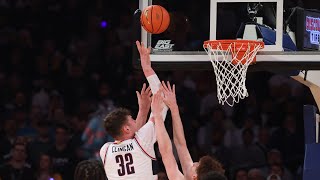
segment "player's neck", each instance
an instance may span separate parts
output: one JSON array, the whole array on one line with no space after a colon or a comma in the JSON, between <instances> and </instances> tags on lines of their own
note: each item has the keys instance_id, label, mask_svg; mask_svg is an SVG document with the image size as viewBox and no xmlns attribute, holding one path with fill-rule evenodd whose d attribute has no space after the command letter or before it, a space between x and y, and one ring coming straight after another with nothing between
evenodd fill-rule
<instances>
[{"instance_id":1,"label":"player's neck","mask_svg":"<svg viewBox=\"0 0 320 180\"><path fill-rule=\"evenodd\" d=\"M123 135L122 137L116 138L115 139L116 144L118 142L119 143L126 140L131 139L133 139L134 135Z\"/></svg>"}]
</instances>

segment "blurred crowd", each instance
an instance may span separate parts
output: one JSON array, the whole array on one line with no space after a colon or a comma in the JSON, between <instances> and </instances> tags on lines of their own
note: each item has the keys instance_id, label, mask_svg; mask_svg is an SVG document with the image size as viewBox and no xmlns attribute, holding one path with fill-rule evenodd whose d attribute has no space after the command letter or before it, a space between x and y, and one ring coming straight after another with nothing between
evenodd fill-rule
<instances>
[{"instance_id":1,"label":"blurred crowd","mask_svg":"<svg viewBox=\"0 0 320 180\"><path fill-rule=\"evenodd\" d=\"M106 142L113 140L103 128L102 118L116 107L125 107L131 110L134 116L138 113L138 104L135 91L140 89L146 80L141 70L132 69L132 50L135 40L131 37L132 14L138 7L138 1L126 0L120 2L97 0L0 0L0 165L0 176L2 180L60 180L72 180L76 165L81 161L88 159L99 159L99 149ZM177 97L186 135L188 146L194 160L206 154L212 155L223 163L229 179L242 180L265 180L269 179L294 180L301 179L304 153L303 104L315 104L312 95L306 87L285 76L264 72L252 72L248 74L247 81L250 96L233 107L219 105L216 96L215 78L212 71L178 71L161 71L157 73L162 80L169 80L176 85ZM166 179L159 152L158 160L155 164L155 173L159 173L159 179ZM166 121L166 126L170 134L172 134L170 115Z\"/></svg>"}]
</instances>

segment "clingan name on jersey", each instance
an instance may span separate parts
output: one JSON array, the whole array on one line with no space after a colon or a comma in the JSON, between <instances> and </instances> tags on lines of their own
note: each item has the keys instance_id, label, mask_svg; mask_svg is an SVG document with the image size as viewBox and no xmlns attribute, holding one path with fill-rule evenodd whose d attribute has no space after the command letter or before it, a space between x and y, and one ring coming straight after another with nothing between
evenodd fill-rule
<instances>
[{"instance_id":1,"label":"clingan name on jersey","mask_svg":"<svg viewBox=\"0 0 320 180\"><path fill-rule=\"evenodd\" d=\"M112 153L124 151L125 152L134 150L133 144L131 143L120 147L112 146Z\"/></svg>"},{"instance_id":2,"label":"clingan name on jersey","mask_svg":"<svg viewBox=\"0 0 320 180\"><path fill-rule=\"evenodd\" d=\"M155 51L172 51L172 49L174 45L175 44L171 44L171 40L158 40L158 41L154 48Z\"/></svg>"}]
</instances>

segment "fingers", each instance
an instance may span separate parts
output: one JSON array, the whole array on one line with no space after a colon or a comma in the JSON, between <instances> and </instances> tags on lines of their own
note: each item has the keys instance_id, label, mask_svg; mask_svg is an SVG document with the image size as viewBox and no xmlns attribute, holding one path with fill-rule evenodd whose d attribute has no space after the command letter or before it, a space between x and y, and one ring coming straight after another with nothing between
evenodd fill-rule
<instances>
[{"instance_id":1,"label":"fingers","mask_svg":"<svg viewBox=\"0 0 320 180\"><path fill-rule=\"evenodd\" d=\"M175 84L173 84L173 92L175 95Z\"/></svg>"},{"instance_id":2,"label":"fingers","mask_svg":"<svg viewBox=\"0 0 320 180\"><path fill-rule=\"evenodd\" d=\"M141 91L141 95L143 95L147 94L148 97L151 97L152 93L150 85L147 89L146 84L147 83L144 83L142 88Z\"/></svg>"},{"instance_id":3,"label":"fingers","mask_svg":"<svg viewBox=\"0 0 320 180\"><path fill-rule=\"evenodd\" d=\"M164 81L162 81L162 86L165 91L168 91L168 89Z\"/></svg>"},{"instance_id":4,"label":"fingers","mask_svg":"<svg viewBox=\"0 0 320 180\"><path fill-rule=\"evenodd\" d=\"M147 89L148 97L151 97L152 93L151 88L149 86Z\"/></svg>"},{"instance_id":5,"label":"fingers","mask_svg":"<svg viewBox=\"0 0 320 180\"><path fill-rule=\"evenodd\" d=\"M146 47L145 47L143 42L141 42L141 49L143 54L145 54L147 50L146 51Z\"/></svg>"},{"instance_id":6,"label":"fingers","mask_svg":"<svg viewBox=\"0 0 320 180\"><path fill-rule=\"evenodd\" d=\"M172 88L171 85L169 81L167 81L167 85L163 80L162 82L162 86L165 91L171 92L175 93L175 86L174 84Z\"/></svg>"},{"instance_id":7,"label":"fingers","mask_svg":"<svg viewBox=\"0 0 320 180\"><path fill-rule=\"evenodd\" d=\"M136 45L139 52L140 54L141 52L141 46L139 41L136 41Z\"/></svg>"},{"instance_id":8,"label":"fingers","mask_svg":"<svg viewBox=\"0 0 320 180\"><path fill-rule=\"evenodd\" d=\"M137 91L136 90L137 98L140 99L141 99L141 96L139 92Z\"/></svg>"},{"instance_id":9,"label":"fingers","mask_svg":"<svg viewBox=\"0 0 320 180\"><path fill-rule=\"evenodd\" d=\"M140 54L150 54L151 50L151 47L146 48L143 42L140 43L139 41L136 41L136 45L138 50Z\"/></svg>"},{"instance_id":10,"label":"fingers","mask_svg":"<svg viewBox=\"0 0 320 180\"><path fill-rule=\"evenodd\" d=\"M146 52L146 50L145 49L147 48L144 47L144 43L142 42L140 43L137 39L136 44L137 48L140 54L142 54Z\"/></svg>"},{"instance_id":11,"label":"fingers","mask_svg":"<svg viewBox=\"0 0 320 180\"><path fill-rule=\"evenodd\" d=\"M169 81L167 81L167 86L170 92L172 92L171 86Z\"/></svg>"},{"instance_id":12,"label":"fingers","mask_svg":"<svg viewBox=\"0 0 320 180\"><path fill-rule=\"evenodd\" d=\"M141 90L141 94L145 92L146 90L146 83L143 83L143 86Z\"/></svg>"}]
</instances>

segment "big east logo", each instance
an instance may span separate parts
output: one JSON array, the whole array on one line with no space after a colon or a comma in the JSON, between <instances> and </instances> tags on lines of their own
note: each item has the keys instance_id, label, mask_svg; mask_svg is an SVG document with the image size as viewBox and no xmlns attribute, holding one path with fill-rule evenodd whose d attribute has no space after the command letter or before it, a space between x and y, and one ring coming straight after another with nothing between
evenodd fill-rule
<instances>
[{"instance_id":1,"label":"big east logo","mask_svg":"<svg viewBox=\"0 0 320 180\"><path fill-rule=\"evenodd\" d=\"M160 51L172 51L172 49L174 45L175 44L171 44L171 40L158 40L157 44L155 45L154 49Z\"/></svg>"},{"instance_id":2,"label":"big east logo","mask_svg":"<svg viewBox=\"0 0 320 180\"><path fill-rule=\"evenodd\" d=\"M306 31L310 32L310 43L312 44L319 45L320 35L320 18L316 18L308 16L306 18Z\"/></svg>"}]
</instances>

